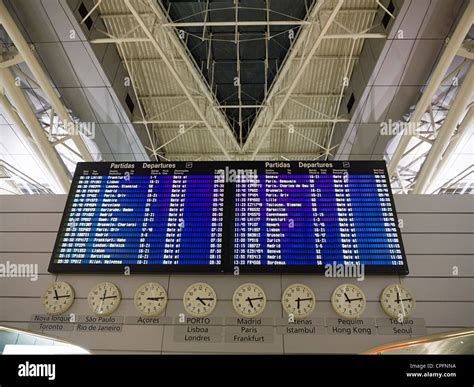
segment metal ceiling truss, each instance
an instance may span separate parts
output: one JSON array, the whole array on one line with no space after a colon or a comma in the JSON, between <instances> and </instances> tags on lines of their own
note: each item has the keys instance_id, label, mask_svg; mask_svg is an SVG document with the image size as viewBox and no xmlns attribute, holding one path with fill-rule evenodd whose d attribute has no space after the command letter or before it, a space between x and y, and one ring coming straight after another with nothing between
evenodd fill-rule
<instances>
[{"instance_id":1,"label":"metal ceiling truss","mask_svg":"<svg viewBox=\"0 0 474 387\"><path fill-rule=\"evenodd\" d=\"M41 67L32 49L26 41L10 15L2 0L0 0L0 23L13 44L15 48L1 53L0 74L0 103L2 108L16 126L19 134L30 149L40 167L50 178L56 192L65 194L69 189L69 173L64 163L65 154L57 152L56 147L65 147L76 155L79 160L90 161L92 157L79 132L64 130L64 127L75 123L73 118L68 112L54 90L47 76ZM32 109L24 92L21 87L21 78L23 78L37 86L47 102L51 121L56 117L56 122L60 124L63 133L67 132L60 140L54 139L44 131L42 123L36 113ZM32 77L25 74L17 65L25 64L31 73ZM69 140L71 143L71 147L64 143Z\"/></svg>"},{"instance_id":2,"label":"metal ceiling truss","mask_svg":"<svg viewBox=\"0 0 474 387\"><path fill-rule=\"evenodd\" d=\"M442 187L435 187L439 179L445 172L461 140L471 134L473 119L472 106L474 74L472 47L472 40L465 41L474 21L474 1L471 0L467 6L444 50L419 101L410 117L408 124L417 129L415 134L412 130L406 131L400 136L400 140L390 160L388 167L394 189L404 193L416 193L421 194L439 192ZM401 175L402 171L406 170L407 159L410 166L420 162L417 168L412 169L410 174ZM462 62L447 74L456 56L463 57ZM421 144L427 144L428 149L421 154L416 153ZM450 88L443 87L446 83L451 83ZM460 74L464 74L464 79L460 80ZM429 135L423 135L423 129ZM437 100L433 101L435 95Z\"/></svg>"},{"instance_id":3,"label":"metal ceiling truss","mask_svg":"<svg viewBox=\"0 0 474 387\"><path fill-rule=\"evenodd\" d=\"M191 154L213 154L204 136L199 135L200 150L196 149L196 138L185 134L203 133L202 128L206 129L225 158L255 158L264 154L279 159L285 155L294 156L294 152L285 152L283 147L263 151L262 146L269 133L274 130L287 130L313 147L313 158L330 157L337 146L330 146L335 124L349 120L338 115L347 82L332 92L300 92L295 89L305 71L314 60L335 60L341 63L341 77L349 78L360 51L362 38L387 38L384 34L371 32L372 21L379 6L374 0L374 7L344 8L344 0L325 0L316 2L304 20L294 19L278 20L270 15L269 2L265 5L266 20L239 20L239 11L244 8L235 2L235 19L230 21L209 20L209 2L204 2L203 20L199 22L183 20L172 21L158 0L124 0L124 5L103 0L96 2L94 9L98 9L107 29L105 37L93 39L91 43L116 43L132 82L140 108L141 117L135 120L135 124L143 124L149 132L150 147L146 147L154 157L172 158L184 152ZM240 84L242 60L240 53L241 34L238 27L265 26L265 86L263 103L249 103L244 101L244 93ZM235 48L237 53L236 94L239 102L230 104L217 101L216 86L213 81L215 65L220 62L213 57L211 47L215 37L211 36L211 27L233 27ZM268 61L268 47L271 26L299 27L299 31L292 43L284 63L280 68L272 85L267 83ZM183 95L157 92L146 93L143 86L144 80L151 83L161 81L150 79L151 66L166 67L175 83L179 85ZM201 27L199 39L208 41L207 56L201 64L196 63L185 43L190 35L188 28ZM343 55L331 54L317 50L324 41L333 41L348 48ZM254 109L257 114L248 136L242 132L242 127L250 118L243 118L242 109ZM353 30L343 21L361 16L369 20L363 30ZM308 112L298 117L288 117L283 114L285 105L297 105ZM225 113L232 109L238 110L236 130L227 119ZM314 102L314 97L324 102L326 107L321 111ZM205 66L210 74L210 82L206 80L200 70ZM316 138L309 136L307 131L311 126L317 134ZM154 56L146 48L150 43L153 47ZM184 83L182 79L194 79L192 83ZM193 117L189 108L196 113Z\"/></svg>"},{"instance_id":4,"label":"metal ceiling truss","mask_svg":"<svg viewBox=\"0 0 474 387\"><path fill-rule=\"evenodd\" d=\"M344 91L349 84L349 80L353 66L358 57L354 55L354 48L359 40L368 38L385 39L387 35L378 33L371 33L372 25L369 29L362 31L352 31L336 19L342 12L343 0L339 1L321 1L316 3L304 23L295 42L291 47L284 64L280 71L257 117L248 139L243 148L244 152L251 150L251 159L255 159L260 151L270 133L274 128L275 124L283 123L288 127L289 135L297 134L316 146L318 150L323 150L326 159L333 155L332 151L339 145L330 146L335 126L339 122L348 122L347 118L339 117L339 111L344 95ZM340 81L340 92L322 97L335 99L331 104L332 108L331 115L317 110L313 107L298 100L302 96L293 95L312 60L316 57L322 42L328 39L347 39L351 42L349 55L337 58L344 60L343 72ZM295 125L303 123L331 123L330 129L325 128L319 136L319 142L301 134L295 129ZM317 116L313 118L288 118L282 117L285 108L289 102L297 104ZM344 31L344 33L329 33L333 25ZM333 4L332 9L323 9L322 6L329 6ZM316 151L317 155L314 159L319 159L322 155ZM310 95L306 98L318 97L318 94ZM371 8L370 12L377 11Z\"/></svg>"},{"instance_id":5,"label":"metal ceiling truss","mask_svg":"<svg viewBox=\"0 0 474 387\"><path fill-rule=\"evenodd\" d=\"M149 134L150 147L146 147L154 157L164 157L163 145L159 139L159 133L163 125L175 125L176 134L173 139L164 142L168 144L181 137L199 124L207 128L208 132L221 151L225 158L230 159L229 151L236 151L240 148L228 123L218 106L217 100L213 96L207 83L200 72L198 67L181 41L180 36L175 30L162 27L170 21L160 5L152 0L141 2L124 0L124 4L130 13L125 14L131 25L139 25L139 29L132 27L125 35L134 35L116 37L102 31L110 37L92 40L91 43L117 43L121 57L127 68L140 109L141 118L136 120L136 124L144 124ZM184 95L176 95L172 98L178 98L182 101L179 105L181 111L190 109L195 112L196 119L157 119L175 110L177 106L154 113L149 111L142 105L148 98L137 85L136 77L143 74L138 74L131 66L142 63L140 57L127 59L124 44L141 44L151 44L158 57L156 58L167 70ZM101 8L102 17L108 20L106 10ZM166 96L157 95L158 99L169 100ZM146 15L138 9L144 8L148 9ZM185 81L191 79L195 82L191 85ZM147 82L154 82L150 78Z\"/></svg>"}]
</instances>

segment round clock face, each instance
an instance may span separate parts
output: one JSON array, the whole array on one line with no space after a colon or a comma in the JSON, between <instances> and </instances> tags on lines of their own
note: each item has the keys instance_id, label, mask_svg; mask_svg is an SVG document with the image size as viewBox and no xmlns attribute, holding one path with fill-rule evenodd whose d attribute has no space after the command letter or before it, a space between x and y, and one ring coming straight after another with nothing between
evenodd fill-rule
<instances>
[{"instance_id":1,"label":"round clock face","mask_svg":"<svg viewBox=\"0 0 474 387\"><path fill-rule=\"evenodd\" d=\"M314 292L307 286L302 284L294 284L287 287L283 293L282 300L282 305L285 311L288 315L292 314L296 318L305 318L309 316L314 310L316 301Z\"/></svg>"},{"instance_id":2,"label":"round clock face","mask_svg":"<svg viewBox=\"0 0 474 387\"><path fill-rule=\"evenodd\" d=\"M88 302L92 312L98 315L109 315L113 313L118 307L121 301L119 289L113 284L109 282L102 282L93 287L89 293L88 298Z\"/></svg>"},{"instance_id":3,"label":"round clock face","mask_svg":"<svg viewBox=\"0 0 474 387\"><path fill-rule=\"evenodd\" d=\"M146 283L139 287L135 294L134 301L135 306L138 312L146 316L153 316L161 314L164 310L166 306L167 302L167 295L165 290L160 284L151 282L150 283Z\"/></svg>"},{"instance_id":4,"label":"round clock face","mask_svg":"<svg viewBox=\"0 0 474 387\"><path fill-rule=\"evenodd\" d=\"M244 317L254 317L259 315L264 309L266 305L266 296L263 290L258 285L250 283L246 283L238 287L235 291L233 297L233 305L236 312L240 315Z\"/></svg>"},{"instance_id":5,"label":"round clock face","mask_svg":"<svg viewBox=\"0 0 474 387\"><path fill-rule=\"evenodd\" d=\"M407 289L402 286L397 284L393 284L386 287L381 294L380 301L383 309L388 316L398 319L402 319L409 316L414 310L416 301L411 292Z\"/></svg>"},{"instance_id":6,"label":"round clock face","mask_svg":"<svg viewBox=\"0 0 474 387\"><path fill-rule=\"evenodd\" d=\"M332 296L331 302L334 309L337 314L344 318L351 319L359 317L363 312L365 308L366 304L366 300L365 296L363 292L360 288L355 285L349 284L344 284L337 287L333 293Z\"/></svg>"},{"instance_id":7,"label":"round clock face","mask_svg":"<svg viewBox=\"0 0 474 387\"><path fill-rule=\"evenodd\" d=\"M183 301L184 307L187 313L195 317L203 317L208 315L212 313L216 306L217 302L217 296L213 288L209 285L205 283L195 283L187 288L184 294Z\"/></svg>"},{"instance_id":8,"label":"round clock face","mask_svg":"<svg viewBox=\"0 0 474 387\"><path fill-rule=\"evenodd\" d=\"M56 315L64 313L70 308L74 301L74 297L75 297L73 288L68 284L64 282L55 282L48 287L43 294L41 300L46 312L51 315Z\"/></svg>"}]
</instances>

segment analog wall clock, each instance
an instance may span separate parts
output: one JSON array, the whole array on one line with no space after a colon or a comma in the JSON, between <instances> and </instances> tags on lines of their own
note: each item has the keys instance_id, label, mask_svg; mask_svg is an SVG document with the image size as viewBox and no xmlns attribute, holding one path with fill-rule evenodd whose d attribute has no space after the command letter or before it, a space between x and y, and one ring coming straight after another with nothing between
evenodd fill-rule
<instances>
[{"instance_id":1,"label":"analog wall clock","mask_svg":"<svg viewBox=\"0 0 474 387\"><path fill-rule=\"evenodd\" d=\"M411 292L406 288L398 284L393 284L386 287L382 292L380 298L380 302L383 309L385 313L389 316L393 318L399 319L403 319L409 316L414 311L416 304L415 298Z\"/></svg>"},{"instance_id":2,"label":"analog wall clock","mask_svg":"<svg viewBox=\"0 0 474 387\"><path fill-rule=\"evenodd\" d=\"M120 304L121 299L119 290L115 284L108 282L102 282L93 287L89 293L88 298L88 304L94 314L101 315L110 315L117 309Z\"/></svg>"},{"instance_id":3,"label":"analog wall clock","mask_svg":"<svg viewBox=\"0 0 474 387\"><path fill-rule=\"evenodd\" d=\"M255 317L262 313L265 308L266 304L266 296L262 288L255 284L249 283L245 283L237 288L234 293L233 298L233 305L236 312L240 315L244 317Z\"/></svg>"},{"instance_id":4,"label":"analog wall clock","mask_svg":"<svg viewBox=\"0 0 474 387\"><path fill-rule=\"evenodd\" d=\"M145 316L153 316L161 314L164 310L167 304L167 295L165 289L158 283L153 282L149 282L144 284L139 287L135 294L134 301L135 306L138 312Z\"/></svg>"},{"instance_id":5,"label":"analog wall clock","mask_svg":"<svg viewBox=\"0 0 474 387\"><path fill-rule=\"evenodd\" d=\"M186 312L192 316L197 317L204 317L212 313L216 306L217 302L217 297L216 293L213 288L209 285L205 283L195 283L187 288L184 294L183 301L184 307Z\"/></svg>"},{"instance_id":6,"label":"analog wall clock","mask_svg":"<svg viewBox=\"0 0 474 387\"><path fill-rule=\"evenodd\" d=\"M300 318L305 318L309 316L313 311L315 307L316 301L315 295L313 291L307 286L302 284L292 284L285 289L282 296L282 304L283 308L288 315L292 314L296 319Z\"/></svg>"},{"instance_id":7,"label":"analog wall clock","mask_svg":"<svg viewBox=\"0 0 474 387\"><path fill-rule=\"evenodd\" d=\"M42 296L41 300L46 312L51 315L56 315L64 313L70 308L74 301L75 294L73 288L68 283L64 282L54 282L46 289Z\"/></svg>"},{"instance_id":8,"label":"analog wall clock","mask_svg":"<svg viewBox=\"0 0 474 387\"><path fill-rule=\"evenodd\" d=\"M344 284L337 287L334 291L332 295L331 301L333 308L337 314L344 318L349 319L353 319L361 316L365 309L366 305L366 298L363 292L360 288L355 285L351 284Z\"/></svg>"}]
</instances>

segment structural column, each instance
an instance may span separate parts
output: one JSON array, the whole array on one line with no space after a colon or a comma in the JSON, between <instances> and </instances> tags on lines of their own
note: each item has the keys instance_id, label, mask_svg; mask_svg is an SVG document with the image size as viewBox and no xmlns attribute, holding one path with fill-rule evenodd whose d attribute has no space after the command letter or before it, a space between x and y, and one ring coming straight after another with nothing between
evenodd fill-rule
<instances>
[{"instance_id":1,"label":"structural column","mask_svg":"<svg viewBox=\"0 0 474 387\"><path fill-rule=\"evenodd\" d=\"M54 177L56 182L62 193L68 192L70 183L60 157L48 140L41 125L32 110L20 87L15 84L14 78L9 69L0 68L0 85L3 86L9 98L32 137L45 161L50 172Z\"/></svg>"},{"instance_id":2,"label":"structural column","mask_svg":"<svg viewBox=\"0 0 474 387\"><path fill-rule=\"evenodd\" d=\"M473 94L474 76L474 66L471 66L448 113L428 154L417 177L413 193L418 194L424 194L429 186L440 161L443 153L455 131L458 124L471 100Z\"/></svg>"},{"instance_id":3,"label":"structural column","mask_svg":"<svg viewBox=\"0 0 474 387\"><path fill-rule=\"evenodd\" d=\"M62 122L70 122L70 117L53 88L26 41L10 15L2 0L0 0L0 22L33 75L36 81L44 93L51 106ZM88 150L79 133L70 136L84 161L92 161L92 158Z\"/></svg>"}]
</instances>

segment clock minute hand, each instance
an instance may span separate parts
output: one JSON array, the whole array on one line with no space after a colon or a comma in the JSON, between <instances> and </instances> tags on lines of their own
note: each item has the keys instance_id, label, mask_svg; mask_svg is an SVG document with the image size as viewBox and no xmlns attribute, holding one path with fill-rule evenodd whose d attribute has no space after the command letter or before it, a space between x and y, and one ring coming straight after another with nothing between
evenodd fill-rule
<instances>
[{"instance_id":1,"label":"clock minute hand","mask_svg":"<svg viewBox=\"0 0 474 387\"><path fill-rule=\"evenodd\" d=\"M406 299L402 299L399 301L411 301L412 299L413 298L410 298Z\"/></svg>"},{"instance_id":2,"label":"clock minute hand","mask_svg":"<svg viewBox=\"0 0 474 387\"><path fill-rule=\"evenodd\" d=\"M109 296L101 298L104 299L102 300L114 298L118 297L115 295L113 296Z\"/></svg>"},{"instance_id":3,"label":"clock minute hand","mask_svg":"<svg viewBox=\"0 0 474 387\"><path fill-rule=\"evenodd\" d=\"M363 300L363 299L361 296L360 298L349 299L351 300L348 302L355 301Z\"/></svg>"},{"instance_id":4,"label":"clock minute hand","mask_svg":"<svg viewBox=\"0 0 474 387\"><path fill-rule=\"evenodd\" d=\"M147 300L159 301L160 299L164 299L164 297L147 297Z\"/></svg>"},{"instance_id":5,"label":"clock minute hand","mask_svg":"<svg viewBox=\"0 0 474 387\"><path fill-rule=\"evenodd\" d=\"M61 296L57 296L57 299L62 298L68 298L71 296L69 295L63 295Z\"/></svg>"}]
</instances>

